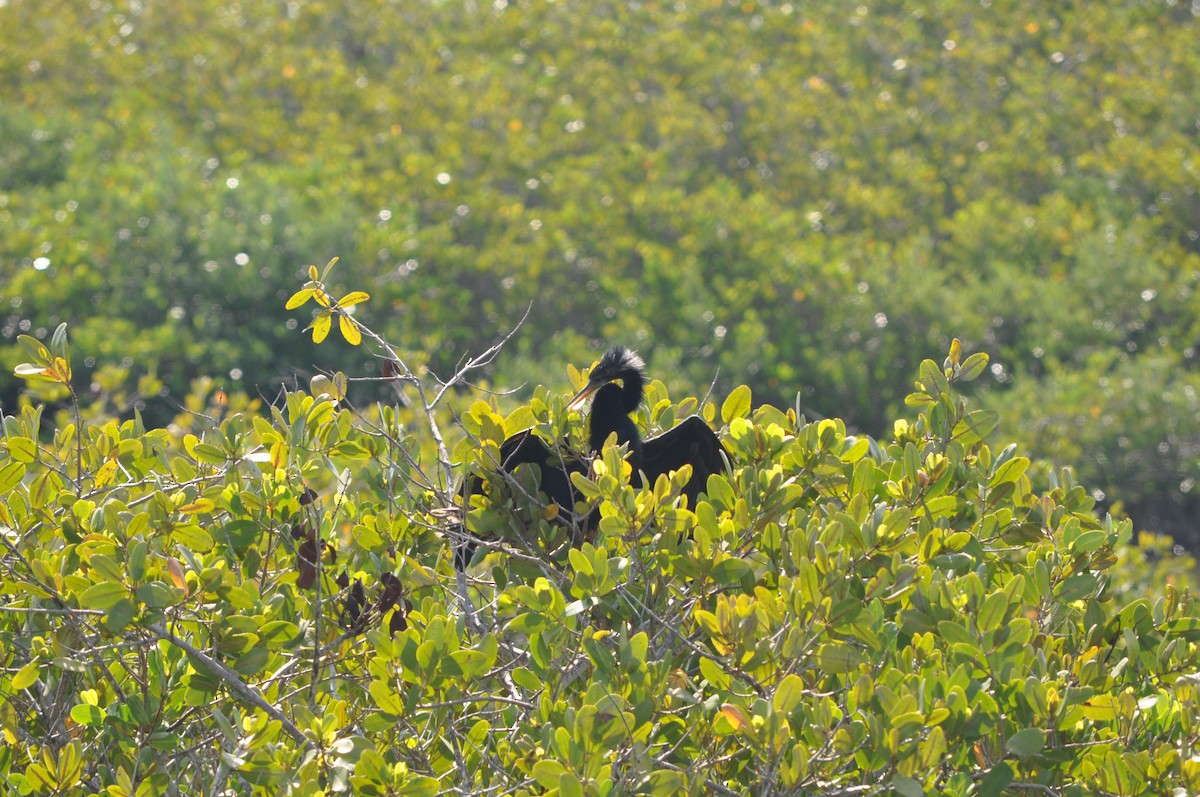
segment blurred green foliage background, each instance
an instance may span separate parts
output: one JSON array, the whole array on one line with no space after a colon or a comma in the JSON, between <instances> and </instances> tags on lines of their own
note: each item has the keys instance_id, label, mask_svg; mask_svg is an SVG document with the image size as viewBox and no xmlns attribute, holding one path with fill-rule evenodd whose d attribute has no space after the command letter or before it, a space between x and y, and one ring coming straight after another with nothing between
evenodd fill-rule
<instances>
[{"instance_id":1,"label":"blurred green foliage background","mask_svg":"<svg viewBox=\"0 0 1200 797\"><path fill-rule=\"evenodd\" d=\"M0 6L0 399L10 412L22 387L11 373L18 333L44 337L64 320L97 394L141 381L146 419L165 423L199 376L270 398L288 381L326 367L367 375L378 368L368 352L310 344L301 318L282 309L306 265L340 255L345 286L372 292L363 316L416 362L439 374L498 338L534 303L525 327L489 376L499 386L555 380L568 360L583 366L611 341L638 347L671 390L700 394L748 383L759 400L835 417L874 435L897 414L920 359L940 356L953 336L993 357L975 403L997 409L1028 451L1076 468L1082 482L1123 505L1139 523L1199 548L1200 404L1196 348L1200 327L1200 105L1200 34L1194 2L877 2L854 5L759 2L412 2L5 0Z\"/></svg>"}]
</instances>

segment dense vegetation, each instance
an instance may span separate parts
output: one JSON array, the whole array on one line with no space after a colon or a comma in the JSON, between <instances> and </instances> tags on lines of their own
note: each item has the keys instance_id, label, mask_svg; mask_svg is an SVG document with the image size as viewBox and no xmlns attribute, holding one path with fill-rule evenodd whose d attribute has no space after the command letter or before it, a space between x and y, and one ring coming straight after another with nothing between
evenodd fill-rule
<instances>
[{"instance_id":1,"label":"dense vegetation","mask_svg":"<svg viewBox=\"0 0 1200 797\"><path fill-rule=\"evenodd\" d=\"M986 371L986 354L966 355L955 340L943 365L922 361L906 415L880 440L849 434L841 420L808 421L766 404L752 410L751 391L740 385L719 404L671 400L662 382L653 383L637 421L650 430L696 411L716 425L733 461L694 508L678 504L686 471L635 492L619 449L610 446L579 486L601 512L600 528L587 544L564 551L564 530L519 488L474 501L467 527L509 531L463 581L451 568L455 498L449 463L486 474L503 437L532 423L547 440L581 440L580 417L564 410L565 391L538 389L531 403L506 416L481 400L459 416L464 434L441 445L448 395L395 359L393 370L412 406L355 406L343 375L315 379L312 392L290 392L271 413L233 412L226 399L179 417L170 429L146 429L140 418L87 420L72 390L65 417L51 428L39 406L5 418L0 460L0 735L0 784L14 794L175 795L695 794L946 795L1164 795L1198 791L1200 619L1185 580L1151 536L1132 547L1130 521L1097 520L1090 495L1066 472L1050 474L1045 492L1032 490L1032 462L1015 448L984 443L998 416L966 405L956 388ZM73 384L73 356L62 326L43 344L24 336L19 376L66 390ZM316 338L332 328L392 356L384 340L341 313L321 282L311 282L290 304L317 300ZM367 299L351 291L341 307Z\"/></svg>"},{"instance_id":2,"label":"dense vegetation","mask_svg":"<svg viewBox=\"0 0 1200 797\"><path fill-rule=\"evenodd\" d=\"M516 2L0 0L0 403L0 786L17 794L492 794L1153 795L1200 793L1200 618L1189 591L1190 557L1095 510L1098 494L1194 546L1200 457L1198 125L1196 6L1176 2L881 4ZM697 507L678 506L681 475L635 492L612 448L580 486L604 516L594 540L572 551L544 509L519 497L469 507L467 526L509 531L460 584L451 566L457 479L485 470L504 435L533 424L546 439L580 443L581 419L562 404L593 352L611 341L639 347L657 377L637 422L650 432L697 411L717 429L734 460ZM501 354L467 375L492 386L530 385L518 396L447 391L438 383L509 330L533 306ZM317 281L287 306L312 259L339 257L333 294ZM317 368L380 377L387 380L307 379Z\"/></svg>"},{"instance_id":3,"label":"dense vegetation","mask_svg":"<svg viewBox=\"0 0 1200 797\"><path fill-rule=\"evenodd\" d=\"M44 335L68 320L99 391L136 384L152 424L170 417L200 375L270 398L299 371L337 365L357 373L374 365L345 350L315 351L279 310L299 267L313 259L341 255L349 276L377 296L368 320L439 374L495 338L534 303L525 332L489 375L502 386L543 382L546 363L578 362L609 341L639 346L672 389L702 394L719 369L718 394L745 382L760 400L843 418L854 428L880 435L897 410L923 352L944 351L952 335L993 357L979 401L1000 411L1030 451L1077 467L1086 484L1125 504L1145 526L1170 529L1194 545L1200 420L1196 358L1200 261L1196 93L1200 59L1195 4L1164 1L1054 4L1013 2L814 4L746 2L515 2L465 3L9 0L0 7L0 281L4 298L0 354L9 368L17 362L16 334ZM20 383L0 373L0 397L12 409Z\"/></svg>"}]
</instances>

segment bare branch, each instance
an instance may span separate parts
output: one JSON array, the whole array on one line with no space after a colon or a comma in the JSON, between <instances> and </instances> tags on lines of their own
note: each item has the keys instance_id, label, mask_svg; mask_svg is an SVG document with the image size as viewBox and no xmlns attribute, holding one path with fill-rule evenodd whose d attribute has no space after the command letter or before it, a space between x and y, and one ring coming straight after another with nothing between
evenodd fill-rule
<instances>
[{"instance_id":1,"label":"bare branch","mask_svg":"<svg viewBox=\"0 0 1200 797\"><path fill-rule=\"evenodd\" d=\"M530 302L522 316L510 330L498 341L481 354L471 359L446 381L433 400L434 407L440 402L446 391L455 385L465 381L464 376L471 371L491 364L502 349L523 325L528 318L534 304Z\"/></svg>"},{"instance_id":2,"label":"bare branch","mask_svg":"<svg viewBox=\"0 0 1200 797\"><path fill-rule=\"evenodd\" d=\"M146 626L161 639L175 645L185 651L193 661L226 684L234 695L243 702L264 711L267 715L281 723L284 730L294 739L307 747L315 747L314 743L277 708L268 703L258 692L244 682L236 673L203 652L159 623L153 623Z\"/></svg>"}]
</instances>

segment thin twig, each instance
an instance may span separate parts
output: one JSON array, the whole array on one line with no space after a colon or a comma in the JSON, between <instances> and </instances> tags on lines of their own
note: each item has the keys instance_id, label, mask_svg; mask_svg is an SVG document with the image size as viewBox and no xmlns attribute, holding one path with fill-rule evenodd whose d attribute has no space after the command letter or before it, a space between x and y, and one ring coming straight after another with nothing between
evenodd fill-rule
<instances>
[{"instance_id":1,"label":"thin twig","mask_svg":"<svg viewBox=\"0 0 1200 797\"><path fill-rule=\"evenodd\" d=\"M194 662L225 683L233 694L242 701L263 711L270 717L280 722L283 728L293 739L309 748L314 748L315 744L277 708L268 703L257 691L245 683L235 672L198 649L186 640L164 627L159 623L152 623L146 626L162 640L170 642L180 648L191 657Z\"/></svg>"},{"instance_id":2,"label":"thin twig","mask_svg":"<svg viewBox=\"0 0 1200 797\"><path fill-rule=\"evenodd\" d=\"M434 398L433 405L437 405L448 390L455 385L465 381L466 374L473 370L483 367L492 363L501 350L518 331L528 318L533 306L531 301L522 316L510 330L498 341L481 354L471 359L446 381Z\"/></svg>"}]
</instances>

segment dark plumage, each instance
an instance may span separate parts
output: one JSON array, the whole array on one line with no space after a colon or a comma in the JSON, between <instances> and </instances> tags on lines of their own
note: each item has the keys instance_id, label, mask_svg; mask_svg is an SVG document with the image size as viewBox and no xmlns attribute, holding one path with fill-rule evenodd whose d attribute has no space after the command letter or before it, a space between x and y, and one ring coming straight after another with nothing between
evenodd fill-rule
<instances>
[{"instance_id":1,"label":"dark plumage","mask_svg":"<svg viewBox=\"0 0 1200 797\"><path fill-rule=\"evenodd\" d=\"M598 452L611 435L615 434L617 444L628 446L628 459L633 470L630 484L642 487L643 475L651 486L658 477L690 463L693 473L682 491L693 508L710 475L724 471L730 456L710 427L699 416L691 416L666 432L643 441L631 416L644 396L644 363L636 353L620 345L607 351L590 371L588 384L567 405L576 406L592 395L592 407L588 422L588 445L591 452ZM509 438L502 444L499 471L508 474L521 464L536 464L540 471L539 492L544 494L548 503L556 503L566 519L575 519L574 506L581 498L569 479L572 472L588 473L586 463L579 457L561 454L528 429ZM456 566L463 570L473 555L477 544L469 542L456 551ZM467 497L483 489L483 479L472 477ZM593 511L584 521L585 526L592 527L599 517Z\"/></svg>"},{"instance_id":2,"label":"dark plumage","mask_svg":"<svg viewBox=\"0 0 1200 797\"><path fill-rule=\"evenodd\" d=\"M610 434L616 433L618 445L629 445L630 463L636 468L642 457L643 445L635 423L630 416L638 407L644 394L644 362L636 353L619 345L607 351L590 371L588 384L571 400L568 406L577 406L594 393L588 424L590 451L600 451Z\"/></svg>"}]
</instances>

